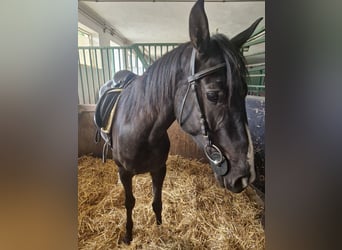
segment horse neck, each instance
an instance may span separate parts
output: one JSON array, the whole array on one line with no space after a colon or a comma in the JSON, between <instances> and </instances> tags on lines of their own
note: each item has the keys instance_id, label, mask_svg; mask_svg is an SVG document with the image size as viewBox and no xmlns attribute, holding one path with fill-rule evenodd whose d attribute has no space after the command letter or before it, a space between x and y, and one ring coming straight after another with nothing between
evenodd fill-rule
<instances>
[{"instance_id":1,"label":"horse neck","mask_svg":"<svg viewBox=\"0 0 342 250\"><path fill-rule=\"evenodd\" d=\"M177 58L173 55L175 59L170 60L170 64L168 61L172 55L167 55L170 56L157 61L147 72L145 72L142 76L138 78L136 82L132 84L132 88L130 92L133 94L131 98L136 98L136 107L132 114L132 118L140 112L142 105L145 113L149 118L156 126L168 128L176 118L174 110L175 104L175 97L179 87L183 84L188 74L187 70L183 70L189 68L189 56L182 55L182 57ZM187 49L184 53L187 55ZM189 49L189 55L191 52Z\"/></svg>"}]
</instances>

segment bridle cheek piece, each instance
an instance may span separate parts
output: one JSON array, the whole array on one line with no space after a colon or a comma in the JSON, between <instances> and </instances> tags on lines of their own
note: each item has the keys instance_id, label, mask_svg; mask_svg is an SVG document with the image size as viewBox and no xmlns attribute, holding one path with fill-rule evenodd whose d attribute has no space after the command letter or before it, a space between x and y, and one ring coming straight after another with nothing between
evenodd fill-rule
<instances>
[{"instance_id":1,"label":"bridle cheek piece","mask_svg":"<svg viewBox=\"0 0 342 250\"><path fill-rule=\"evenodd\" d=\"M188 78L188 86L184 98L183 98L179 116L179 123L182 127L182 116L187 97L191 89L195 92L196 101L200 111L200 115L201 133L204 139L205 143L204 148L204 152L209 161L212 168L215 173L221 176L226 175L228 171L228 166L227 161L218 147L211 142L210 137L210 131L208 125L202 106L200 105L198 92L197 90L198 84L200 79L213 73L221 69L226 67L226 63L221 63L217 65L195 73L195 65L196 51L197 50L193 49L190 64L191 70L191 74Z\"/></svg>"}]
</instances>

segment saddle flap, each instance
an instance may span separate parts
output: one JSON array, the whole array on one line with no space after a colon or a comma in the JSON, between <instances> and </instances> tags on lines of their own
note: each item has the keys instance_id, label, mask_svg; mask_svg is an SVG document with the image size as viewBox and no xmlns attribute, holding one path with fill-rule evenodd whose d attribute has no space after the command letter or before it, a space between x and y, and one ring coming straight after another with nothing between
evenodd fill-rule
<instances>
[{"instance_id":1,"label":"saddle flap","mask_svg":"<svg viewBox=\"0 0 342 250\"><path fill-rule=\"evenodd\" d=\"M100 98L96 106L94 117L94 122L98 129L105 128L106 128L109 122L112 111L119 97L122 90L122 89L115 88L111 88L106 91Z\"/></svg>"}]
</instances>

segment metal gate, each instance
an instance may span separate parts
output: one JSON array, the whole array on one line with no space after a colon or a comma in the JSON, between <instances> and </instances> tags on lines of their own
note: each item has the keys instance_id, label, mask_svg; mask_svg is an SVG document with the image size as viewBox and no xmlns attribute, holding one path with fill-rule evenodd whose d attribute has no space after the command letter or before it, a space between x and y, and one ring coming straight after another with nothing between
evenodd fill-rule
<instances>
[{"instance_id":1,"label":"metal gate","mask_svg":"<svg viewBox=\"0 0 342 250\"><path fill-rule=\"evenodd\" d=\"M112 47L79 47L78 52L78 88L79 104L92 104L96 103L98 97L97 93L101 85L113 78L114 73L124 69L129 70L139 75L143 73L147 68L151 64L163 55L179 45L175 43L171 43L167 44L134 44L130 46Z\"/></svg>"},{"instance_id":2,"label":"metal gate","mask_svg":"<svg viewBox=\"0 0 342 250\"><path fill-rule=\"evenodd\" d=\"M147 68L150 65L163 55L180 45L176 43L155 44L134 44L130 46L110 47L78 47L78 92L79 104L96 104L98 97L98 90L104 83L113 78L115 72L126 69L131 71L140 76ZM248 84L249 94L256 95L264 95L265 91L265 85L264 81L265 75L265 63L258 63L254 64L248 64L249 76ZM253 45L264 42L264 37L263 40L258 39L254 41L252 39L243 46L246 48ZM254 56L257 56L262 53L246 56L247 61Z\"/></svg>"}]
</instances>

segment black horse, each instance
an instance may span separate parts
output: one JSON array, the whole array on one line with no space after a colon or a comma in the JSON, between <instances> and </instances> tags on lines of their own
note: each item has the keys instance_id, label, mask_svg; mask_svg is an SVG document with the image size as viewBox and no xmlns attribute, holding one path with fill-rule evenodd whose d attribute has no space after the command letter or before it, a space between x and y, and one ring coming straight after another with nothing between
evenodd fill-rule
<instances>
[{"instance_id":1,"label":"black horse","mask_svg":"<svg viewBox=\"0 0 342 250\"><path fill-rule=\"evenodd\" d=\"M253 147L247 121L245 106L245 99L247 92L245 60L239 50L254 31L261 19L259 19L249 28L230 40L220 33L210 37L203 0L197 0L191 11L189 21L190 42L183 44L166 54L150 66L144 74L135 78L133 82L123 90L117 105L115 116L112 123L112 147L113 157L119 169L120 178L125 190L125 205L127 213L126 232L124 242L128 244L132 241L132 230L133 226L132 213L135 203L135 199L132 192L132 177L137 174L149 172L152 178L154 196L152 204L157 224L162 224L162 187L166 171L166 163L170 145L167 130L176 118L183 130L189 134L204 151L213 169L216 178L220 184L233 192L240 192L253 182L255 178Z\"/></svg>"}]
</instances>

